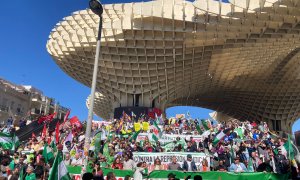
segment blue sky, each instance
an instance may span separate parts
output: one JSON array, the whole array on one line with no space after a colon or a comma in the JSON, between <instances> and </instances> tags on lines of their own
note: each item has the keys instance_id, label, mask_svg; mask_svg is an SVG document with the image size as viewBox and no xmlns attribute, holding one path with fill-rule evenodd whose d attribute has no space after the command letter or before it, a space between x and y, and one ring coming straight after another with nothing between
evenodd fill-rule
<instances>
[{"instance_id":1,"label":"blue sky","mask_svg":"<svg viewBox=\"0 0 300 180\"><path fill-rule=\"evenodd\" d=\"M84 9L88 7L88 0L13 0L0 0L0 7L1 26L0 31L0 77L4 78L17 84L22 84L31 85L43 91L45 95L52 97L59 101L61 105L72 109L71 115L76 115L82 120L86 119L87 115L87 109L85 105L86 97L90 94L90 89L71 78L60 69L51 58L46 49L46 43L51 29L64 17L69 15L73 12L79 10ZM193 107L175 107L167 110L167 116L173 116L178 113L186 113L188 110L193 118L207 118L210 110ZM114 0L103 0L102 3L131 2L131 0L120 1ZM294 131L300 129L300 122L299 120L293 128Z\"/></svg>"}]
</instances>

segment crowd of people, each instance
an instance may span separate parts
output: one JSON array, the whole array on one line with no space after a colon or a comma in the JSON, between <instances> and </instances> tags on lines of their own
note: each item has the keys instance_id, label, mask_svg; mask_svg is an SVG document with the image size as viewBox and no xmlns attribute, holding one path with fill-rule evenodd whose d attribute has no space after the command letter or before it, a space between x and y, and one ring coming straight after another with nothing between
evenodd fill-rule
<instances>
[{"instance_id":1,"label":"crowd of people","mask_svg":"<svg viewBox=\"0 0 300 180\"><path fill-rule=\"evenodd\" d=\"M291 149L287 150L286 145L289 139L284 139L271 132L265 122L256 122L232 120L232 121L219 123L213 120L201 120L189 118L175 118L163 119L162 117L150 118L143 116L138 118L125 115L119 119L115 119L106 124L94 123L92 127L91 144L87 155L84 150L85 128L81 125L73 124L68 121L63 122L59 127L59 138L56 131L38 134L21 143L19 147L14 151L1 148L1 166L0 177L12 180L20 178L20 174L24 174L23 179L29 180L40 179L47 179L52 168L55 155L62 150L65 166L79 166L85 169L90 169L95 179L103 177L103 169L107 168L123 170L132 170L134 173L132 178L137 180L147 176L150 170L169 170L203 172L209 171L236 172L271 172L281 174L292 172L297 176L298 172L298 167L294 157L296 152ZM168 163L162 163L162 159L157 156L152 164L142 161L137 163L134 159L134 153L140 152L162 153L173 152L185 152L187 155L183 162L179 163L178 157L175 154ZM203 153L208 157L203 159L200 164L196 164L193 158L194 153ZM163 135L171 135L176 138L167 142L161 140ZM50 150L55 154L52 157L45 155L45 148ZM83 167L84 161L88 158L89 163L88 167ZM106 178L114 177L113 173L109 173ZM148 128L143 129L143 123L147 123ZM142 134L144 138L137 138ZM138 124L140 124L140 128L136 129Z\"/></svg>"}]
</instances>

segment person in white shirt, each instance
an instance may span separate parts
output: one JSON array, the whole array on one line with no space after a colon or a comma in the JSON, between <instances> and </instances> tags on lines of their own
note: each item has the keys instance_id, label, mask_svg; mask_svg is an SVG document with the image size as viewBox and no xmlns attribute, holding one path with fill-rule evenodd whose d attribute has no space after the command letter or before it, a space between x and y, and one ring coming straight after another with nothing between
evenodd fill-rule
<instances>
[{"instance_id":1,"label":"person in white shirt","mask_svg":"<svg viewBox=\"0 0 300 180\"><path fill-rule=\"evenodd\" d=\"M83 161L80 157L78 153L77 154L76 152L75 157L76 158L72 159L71 164L73 166L81 166L83 163Z\"/></svg>"},{"instance_id":2,"label":"person in white shirt","mask_svg":"<svg viewBox=\"0 0 300 180\"><path fill-rule=\"evenodd\" d=\"M136 166L134 161L130 158L128 154L125 154L124 156L123 169L126 170L134 170L134 169Z\"/></svg>"},{"instance_id":3,"label":"person in white shirt","mask_svg":"<svg viewBox=\"0 0 300 180\"><path fill-rule=\"evenodd\" d=\"M137 180L142 179L143 179L143 175L142 172L143 172L145 168L142 166L143 164L144 163L140 162L138 163L133 175L133 179Z\"/></svg>"}]
</instances>

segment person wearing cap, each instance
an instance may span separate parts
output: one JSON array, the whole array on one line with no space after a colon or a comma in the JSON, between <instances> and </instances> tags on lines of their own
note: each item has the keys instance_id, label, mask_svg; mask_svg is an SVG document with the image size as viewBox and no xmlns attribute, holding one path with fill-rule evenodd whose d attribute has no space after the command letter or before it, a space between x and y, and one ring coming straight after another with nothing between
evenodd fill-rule
<instances>
[{"instance_id":1,"label":"person wearing cap","mask_svg":"<svg viewBox=\"0 0 300 180\"><path fill-rule=\"evenodd\" d=\"M33 174L34 168L32 166L28 166L26 171L27 175L26 174L25 180L36 180L36 176L34 172Z\"/></svg>"},{"instance_id":2,"label":"person wearing cap","mask_svg":"<svg viewBox=\"0 0 300 180\"><path fill-rule=\"evenodd\" d=\"M197 171L197 168L194 161L192 159L192 155L190 154L187 155L187 160L184 161L182 168L184 171Z\"/></svg>"},{"instance_id":3,"label":"person wearing cap","mask_svg":"<svg viewBox=\"0 0 300 180\"><path fill-rule=\"evenodd\" d=\"M235 157L234 160L234 164L233 162L229 168L229 171L232 172L247 172L247 170L246 166L242 163L240 161L239 157Z\"/></svg>"}]
</instances>

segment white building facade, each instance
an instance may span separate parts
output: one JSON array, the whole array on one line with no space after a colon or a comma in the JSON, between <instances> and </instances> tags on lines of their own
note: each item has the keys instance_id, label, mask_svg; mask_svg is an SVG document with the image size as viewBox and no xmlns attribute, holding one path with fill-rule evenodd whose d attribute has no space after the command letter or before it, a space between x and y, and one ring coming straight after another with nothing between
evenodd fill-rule
<instances>
[{"instance_id":1,"label":"white building facade","mask_svg":"<svg viewBox=\"0 0 300 180\"><path fill-rule=\"evenodd\" d=\"M8 118L12 117L17 120L14 122L17 123L21 118L33 120L42 115L46 115L47 114L56 112L56 118L62 119L66 113L68 109L64 107L59 105L59 103L55 101L55 99L43 95L43 92L31 86L27 86L17 85L1 78L0 79L0 124L4 124Z\"/></svg>"}]
</instances>

